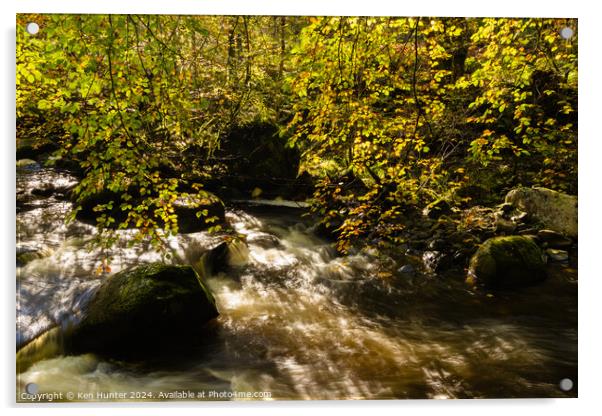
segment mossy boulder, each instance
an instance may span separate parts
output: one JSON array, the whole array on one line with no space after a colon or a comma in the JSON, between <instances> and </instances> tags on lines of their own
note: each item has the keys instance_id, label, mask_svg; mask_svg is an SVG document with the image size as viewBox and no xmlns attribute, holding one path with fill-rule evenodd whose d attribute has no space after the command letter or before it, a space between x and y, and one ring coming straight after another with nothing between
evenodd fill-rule
<instances>
[{"instance_id":1,"label":"mossy boulder","mask_svg":"<svg viewBox=\"0 0 602 416\"><path fill-rule=\"evenodd\" d=\"M511 289L530 286L542 281L546 278L544 256L541 250L532 239L522 236L493 237L482 244L470 260L468 281L478 285L482 285L490 289Z\"/></svg>"},{"instance_id":2,"label":"mossy boulder","mask_svg":"<svg viewBox=\"0 0 602 416\"><path fill-rule=\"evenodd\" d=\"M97 352L120 356L138 355L172 348L193 339L203 338L203 328L207 322L218 316L215 300L209 290L200 280L196 272L189 266L173 266L155 263L118 273L107 279L100 287L85 309L82 320L74 328L69 339L69 347L72 352Z\"/></svg>"},{"instance_id":3,"label":"mossy boulder","mask_svg":"<svg viewBox=\"0 0 602 416\"><path fill-rule=\"evenodd\" d=\"M527 188L522 188L512 189L506 196L505 202L511 204L516 208L529 214L529 216L538 221L546 228L559 232L573 238L577 238L578 234L578 202L576 196L566 194L542 187Z\"/></svg>"}]
</instances>

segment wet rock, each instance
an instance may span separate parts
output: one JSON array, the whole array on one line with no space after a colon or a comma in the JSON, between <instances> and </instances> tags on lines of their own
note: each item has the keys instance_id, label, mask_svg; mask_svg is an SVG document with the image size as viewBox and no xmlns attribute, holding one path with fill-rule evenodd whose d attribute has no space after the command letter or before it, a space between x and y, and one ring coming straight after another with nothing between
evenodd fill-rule
<instances>
[{"instance_id":1,"label":"wet rock","mask_svg":"<svg viewBox=\"0 0 602 416\"><path fill-rule=\"evenodd\" d=\"M451 213L451 205L446 200L442 199L438 199L425 207L423 211L423 215L428 217L432 219Z\"/></svg>"},{"instance_id":2,"label":"wet rock","mask_svg":"<svg viewBox=\"0 0 602 416\"><path fill-rule=\"evenodd\" d=\"M192 195L178 198L174 203L175 214L178 216L178 231L181 233L192 233L202 231L207 229L213 225L225 223L225 209L221 200L211 193L206 192L203 197ZM201 211L203 215L199 218L196 214Z\"/></svg>"},{"instance_id":3,"label":"wet rock","mask_svg":"<svg viewBox=\"0 0 602 416\"><path fill-rule=\"evenodd\" d=\"M32 261L45 257L45 253L39 250L31 249L26 249L17 251L16 256L16 267L22 267L31 262Z\"/></svg>"},{"instance_id":4,"label":"wet rock","mask_svg":"<svg viewBox=\"0 0 602 416\"><path fill-rule=\"evenodd\" d=\"M255 245L265 249L281 248L282 244L278 238L270 234L259 234L255 235L250 235L247 239L247 243Z\"/></svg>"},{"instance_id":5,"label":"wet rock","mask_svg":"<svg viewBox=\"0 0 602 416\"><path fill-rule=\"evenodd\" d=\"M228 243L224 241L204 254L199 261L199 273L205 278L206 278L220 271L225 270L228 265Z\"/></svg>"},{"instance_id":6,"label":"wet rock","mask_svg":"<svg viewBox=\"0 0 602 416\"><path fill-rule=\"evenodd\" d=\"M517 228L519 236L520 235L536 235L537 233L537 229L532 227L524 226L520 226L520 224Z\"/></svg>"},{"instance_id":7,"label":"wet rock","mask_svg":"<svg viewBox=\"0 0 602 416\"><path fill-rule=\"evenodd\" d=\"M520 235L531 240L535 243L539 245L541 245L541 242L539 238L536 234L522 234Z\"/></svg>"},{"instance_id":8,"label":"wet rock","mask_svg":"<svg viewBox=\"0 0 602 416\"><path fill-rule=\"evenodd\" d=\"M528 217L528 213L520 211L517 211L515 214L510 217L510 220L516 223L520 223L526 221Z\"/></svg>"},{"instance_id":9,"label":"wet rock","mask_svg":"<svg viewBox=\"0 0 602 416\"><path fill-rule=\"evenodd\" d=\"M172 266L156 263L142 266L116 274L104 281L86 308L82 319L69 336L67 347L72 352L98 352L118 356L138 356L172 347L191 338L203 336L203 326L212 319L218 316L214 298L206 286L202 283L194 270L188 266Z\"/></svg>"},{"instance_id":10,"label":"wet rock","mask_svg":"<svg viewBox=\"0 0 602 416\"><path fill-rule=\"evenodd\" d=\"M569 258L569 254L567 251L555 249L553 248L549 248L545 251L549 259L555 262L564 263L568 263Z\"/></svg>"},{"instance_id":11,"label":"wet rock","mask_svg":"<svg viewBox=\"0 0 602 416\"><path fill-rule=\"evenodd\" d=\"M450 266L451 260L450 256L445 253L438 251L425 251L422 256L423 263L426 269L432 272L438 272Z\"/></svg>"},{"instance_id":12,"label":"wet rock","mask_svg":"<svg viewBox=\"0 0 602 416\"><path fill-rule=\"evenodd\" d=\"M16 162L16 168L18 171L21 170L27 171L30 170L36 170L40 168L40 166L35 160L29 159L18 159Z\"/></svg>"},{"instance_id":13,"label":"wet rock","mask_svg":"<svg viewBox=\"0 0 602 416\"><path fill-rule=\"evenodd\" d=\"M511 190L506 196L505 202L512 204L516 208L527 213L532 217L543 224L547 228L564 234L572 238L577 238L578 233L577 218L577 197L548 189L539 187L532 188L519 188Z\"/></svg>"},{"instance_id":14,"label":"wet rock","mask_svg":"<svg viewBox=\"0 0 602 416\"><path fill-rule=\"evenodd\" d=\"M498 206L498 207L502 213L507 214L511 212L513 208L512 204L508 203L503 203L499 205Z\"/></svg>"},{"instance_id":15,"label":"wet rock","mask_svg":"<svg viewBox=\"0 0 602 416\"><path fill-rule=\"evenodd\" d=\"M447 244L445 240L441 239L433 239L435 240L431 240L428 244L428 249L436 251L440 251L447 247L448 244Z\"/></svg>"},{"instance_id":16,"label":"wet rock","mask_svg":"<svg viewBox=\"0 0 602 416\"><path fill-rule=\"evenodd\" d=\"M495 219L495 229L496 233L503 234L510 234L514 233L517 227L516 223L503 217L501 212L499 212L494 215Z\"/></svg>"},{"instance_id":17,"label":"wet rock","mask_svg":"<svg viewBox=\"0 0 602 416\"><path fill-rule=\"evenodd\" d=\"M408 264L401 266L397 271L398 273L409 276L413 276L416 272L416 271L415 267L410 264Z\"/></svg>"},{"instance_id":18,"label":"wet rock","mask_svg":"<svg viewBox=\"0 0 602 416\"><path fill-rule=\"evenodd\" d=\"M548 247L560 249L570 247L572 244L572 240L559 233L552 230L543 229L538 231L537 234L541 241L547 243Z\"/></svg>"},{"instance_id":19,"label":"wet rock","mask_svg":"<svg viewBox=\"0 0 602 416\"><path fill-rule=\"evenodd\" d=\"M36 187L31 190L31 194L36 196L43 197L47 197L54 196L59 198L63 198L67 197L76 185L76 184L67 185L63 186L50 183L43 183Z\"/></svg>"},{"instance_id":20,"label":"wet rock","mask_svg":"<svg viewBox=\"0 0 602 416\"><path fill-rule=\"evenodd\" d=\"M230 267L243 266L248 262L249 250L245 242L240 239L234 238L219 244L212 249L203 254L197 264L197 269L201 276L206 278L218 273L226 271Z\"/></svg>"},{"instance_id":21,"label":"wet rock","mask_svg":"<svg viewBox=\"0 0 602 416\"><path fill-rule=\"evenodd\" d=\"M534 241L529 238L521 236L494 237L483 243L472 257L469 266L468 281L492 289L512 289L529 286L538 283L546 278L545 265L543 253Z\"/></svg>"}]
</instances>

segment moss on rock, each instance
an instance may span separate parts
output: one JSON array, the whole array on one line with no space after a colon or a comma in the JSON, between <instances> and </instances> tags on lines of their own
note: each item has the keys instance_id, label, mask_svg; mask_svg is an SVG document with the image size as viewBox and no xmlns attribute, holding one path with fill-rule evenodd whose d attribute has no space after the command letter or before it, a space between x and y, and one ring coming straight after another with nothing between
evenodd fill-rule
<instances>
[{"instance_id":1,"label":"moss on rock","mask_svg":"<svg viewBox=\"0 0 602 416\"><path fill-rule=\"evenodd\" d=\"M184 340L202 335L202 327L209 321L218 316L214 298L190 266L172 266L156 263L124 271L109 278L103 283L87 307L83 319L74 329L70 339L70 348L76 352L97 352L121 355L133 354L137 355L166 348Z\"/></svg>"},{"instance_id":2,"label":"moss on rock","mask_svg":"<svg viewBox=\"0 0 602 416\"><path fill-rule=\"evenodd\" d=\"M469 270L469 279L475 283L493 289L512 289L532 285L546 279L544 256L541 250L531 238L520 236L508 236L491 238L481 245L470 261Z\"/></svg>"},{"instance_id":3,"label":"moss on rock","mask_svg":"<svg viewBox=\"0 0 602 416\"><path fill-rule=\"evenodd\" d=\"M546 227L566 235L572 238L577 238L578 234L578 201L576 196L566 194L542 187L535 187L533 188L519 188L511 190L505 198L505 202L511 204L516 208L527 213Z\"/></svg>"}]
</instances>

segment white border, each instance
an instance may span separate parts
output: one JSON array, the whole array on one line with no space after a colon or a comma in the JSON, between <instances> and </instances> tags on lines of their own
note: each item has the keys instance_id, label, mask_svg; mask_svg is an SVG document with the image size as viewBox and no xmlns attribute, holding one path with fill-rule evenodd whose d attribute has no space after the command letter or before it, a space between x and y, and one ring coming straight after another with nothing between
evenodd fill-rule
<instances>
[{"instance_id":1,"label":"white border","mask_svg":"<svg viewBox=\"0 0 602 416\"><path fill-rule=\"evenodd\" d=\"M507 0L499 2L467 1L415 1L370 0L366 1L344 0L247 0L169 0L125 0L84 1L66 0L19 0L17 9L23 12L109 13L196 14L273 14L296 15L353 15L462 16L473 17L486 16L509 17L576 17L583 8L579 2L572 2L553 0L540 3L517 0Z\"/></svg>"},{"instance_id":2,"label":"white border","mask_svg":"<svg viewBox=\"0 0 602 416\"><path fill-rule=\"evenodd\" d=\"M548 415L591 414L602 408L598 398L602 384L599 354L601 349L599 317L602 292L600 265L601 240L600 219L602 204L600 189L602 150L601 118L602 104L600 48L602 15L594 9L594 1L546 1L504 0L496 2L460 0L437 1L351 0L237 0L106 0L102 1L80 0L16 0L13 4L1 2L0 17L3 23L2 31L0 77L2 88L0 117L2 172L2 217L4 221L2 246L4 272L0 275L3 283L2 356L2 404L8 414L93 415L101 414L132 415L163 415L168 411L182 415L242 413L246 416L273 414L300 415L338 412L360 416L373 411L384 414L457 415L501 415L530 413L544 413ZM418 401L228 403L163 404L93 405L18 406L14 406L14 247L15 231L14 214L14 28L16 12L220 14L351 15L491 16L546 17L579 17L579 141L579 205L580 236L579 345L579 399L543 400Z\"/></svg>"}]
</instances>

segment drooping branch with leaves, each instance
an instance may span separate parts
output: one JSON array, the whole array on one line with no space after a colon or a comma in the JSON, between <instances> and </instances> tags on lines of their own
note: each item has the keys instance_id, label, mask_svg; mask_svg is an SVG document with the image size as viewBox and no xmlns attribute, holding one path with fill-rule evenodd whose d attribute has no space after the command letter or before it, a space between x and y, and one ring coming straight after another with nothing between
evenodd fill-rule
<instances>
[{"instance_id":1,"label":"drooping branch with leaves","mask_svg":"<svg viewBox=\"0 0 602 416\"><path fill-rule=\"evenodd\" d=\"M150 237L160 246L163 236L179 232L174 204L183 197L206 197L205 183L218 179L227 157L218 154L230 132L250 123L261 122L277 126L292 146L302 152L301 170L314 177L313 213L338 237L338 248L344 252L357 243L399 243L407 212L418 211L443 201L453 206L479 203L516 185L540 185L572 193L577 193L577 36L564 40L559 33L565 25L577 29L577 21L561 19L338 17L71 15L20 15L17 36L17 134L55 143L57 149L51 162L76 161L83 174L76 191L76 207L94 195L105 193L104 202L96 206L99 228L110 234L114 228L138 228L140 240ZM22 28L30 16L41 24L40 35L30 36Z\"/></svg>"}]
</instances>

